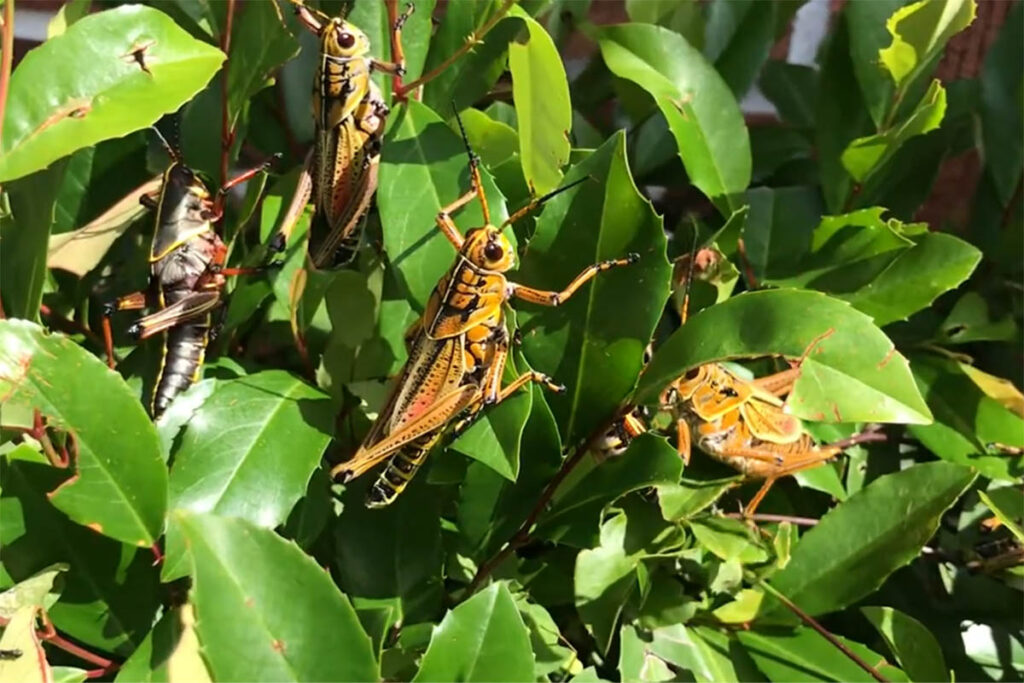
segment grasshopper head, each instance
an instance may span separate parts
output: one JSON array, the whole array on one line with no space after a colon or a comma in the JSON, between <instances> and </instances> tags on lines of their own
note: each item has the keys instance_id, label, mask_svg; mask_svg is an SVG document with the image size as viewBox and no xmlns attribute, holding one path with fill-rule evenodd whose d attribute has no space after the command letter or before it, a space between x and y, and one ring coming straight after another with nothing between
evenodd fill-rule
<instances>
[{"instance_id":1,"label":"grasshopper head","mask_svg":"<svg viewBox=\"0 0 1024 683\"><path fill-rule=\"evenodd\" d=\"M506 272L515 266L515 251L507 237L502 233L500 229L492 225L487 225L483 227L473 229L468 232L461 252L463 257L479 268L487 271Z\"/></svg>"},{"instance_id":2,"label":"grasshopper head","mask_svg":"<svg viewBox=\"0 0 1024 683\"><path fill-rule=\"evenodd\" d=\"M366 35L354 25L340 18L333 18L325 25L321 34L321 44L322 52L333 57L348 58L360 57L368 54L370 49L369 41Z\"/></svg>"}]
</instances>

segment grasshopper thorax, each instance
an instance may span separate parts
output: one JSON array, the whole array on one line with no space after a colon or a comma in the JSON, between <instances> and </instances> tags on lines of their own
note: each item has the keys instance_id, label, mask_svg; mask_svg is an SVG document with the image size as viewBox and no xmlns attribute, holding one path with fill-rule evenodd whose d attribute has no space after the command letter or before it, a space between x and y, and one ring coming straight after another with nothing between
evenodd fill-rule
<instances>
[{"instance_id":1,"label":"grasshopper thorax","mask_svg":"<svg viewBox=\"0 0 1024 683\"><path fill-rule=\"evenodd\" d=\"M511 270L515 265L515 252L511 243L498 227L491 225L472 229L467 234L461 250L461 256L474 266L482 270L502 273Z\"/></svg>"},{"instance_id":2,"label":"grasshopper thorax","mask_svg":"<svg viewBox=\"0 0 1024 683\"><path fill-rule=\"evenodd\" d=\"M212 229L209 217L211 202L211 193L196 173L179 161L174 161L164 173L163 180L155 224L155 231L150 254L150 261L154 262L160 260L175 248L200 233Z\"/></svg>"},{"instance_id":3,"label":"grasshopper thorax","mask_svg":"<svg viewBox=\"0 0 1024 683\"><path fill-rule=\"evenodd\" d=\"M368 56L370 48L369 38L355 25L336 17L324 24L320 36L322 53L332 58L353 59Z\"/></svg>"}]
</instances>

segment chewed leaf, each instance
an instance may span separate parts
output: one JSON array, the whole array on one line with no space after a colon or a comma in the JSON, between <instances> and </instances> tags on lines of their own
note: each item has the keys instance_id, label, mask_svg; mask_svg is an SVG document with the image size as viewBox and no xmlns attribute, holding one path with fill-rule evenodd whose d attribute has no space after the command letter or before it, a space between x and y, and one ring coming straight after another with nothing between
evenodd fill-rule
<instances>
[{"instance_id":1,"label":"chewed leaf","mask_svg":"<svg viewBox=\"0 0 1024 683\"><path fill-rule=\"evenodd\" d=\"M148 6L128 5L90 15L73 24L66 32L29 52L12 75L0 159L0 180L8 181L31 173L76 150L147 127L169 112L175 111L208 83L226 57L221 51L188 35L166 14Z\"/></svg>"}]
</instances>

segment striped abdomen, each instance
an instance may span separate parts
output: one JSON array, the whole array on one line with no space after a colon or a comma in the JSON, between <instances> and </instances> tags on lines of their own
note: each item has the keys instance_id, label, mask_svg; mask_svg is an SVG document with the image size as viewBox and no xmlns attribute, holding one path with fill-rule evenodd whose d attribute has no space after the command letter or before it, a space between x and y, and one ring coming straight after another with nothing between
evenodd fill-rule
<instances>
[{"instance_id":1,"label":"striped abdomen","mask_svg":"<svg viewBox=\"0 0 1024 683\"><path fill-rule=\"evenodd\" d=\"M433 433L428 433L400 450L391 457L386 467L367 493L365 504L367 508L378 508L390 505L407 486L425 460L427 456L444 431L439 430Z\"/></svg>"},{"instance_id":2,"label":"striped abdomen","mask_svg":"<svg viewBox=\"0 0 1024 683\"><path fill-rule=\"evenodd\" d=\"M200 372L209 338L211 316L207 314L192 322L180 324L168 330L164 337L164 342L161 367L156 379L151 406L151 412L154 419L158 419L166 409L174 398L199 380ZM167 293L168 304L173 304L173 293Z\"/></svg>"}]
</instances>

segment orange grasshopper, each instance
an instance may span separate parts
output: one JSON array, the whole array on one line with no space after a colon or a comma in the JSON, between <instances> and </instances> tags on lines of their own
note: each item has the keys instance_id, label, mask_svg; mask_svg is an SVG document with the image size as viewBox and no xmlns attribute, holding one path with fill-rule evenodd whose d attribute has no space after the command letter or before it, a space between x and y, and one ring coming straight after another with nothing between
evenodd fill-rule
<instances>
[{"instance_id":1,"label":"orange grasshopper","mask_svg":"<svg viewBox=\"0 0 1024 683\"><path fill-rule=\"evenodd\" d=\"M389 110L379 88L371 77L375 70L399 76L405 73L404 54L401 48L401 29L414 8L410 2L403 14L396 17L391 27L394 62L383 62L370 57L370 40L359 28L339 17L330 17L295 0L291 0L300 22L319 38L319 60L313 83L312 109L315 127L314 145L306 157L296 190L277 237L276 247L283 248L307 203L313 199L315 213L309 248L311 263L317 268L333 265L339 250L358 245L358 229L376 191L381 142Z\"/></svg>"},{"instance_id":2,"label":"orange grasshopper","mask_svg":"<svg viewBox=\"0 0 1024 683\"><path fill-rule=\"evenodd\" d=\"M778 478L825 464L850 446L860 442L884 440L884 436L876 432L867 431L836 443L818 446L805 431L800 419L785 412L784 398L791 390L800 373L800 365L815 346L834 331L829 330L813 341L801 357L788 369L756 380L744 380L719 364L706 364L693 369L670 384L660 396L661 406L674 414L677 421L678 451L688 465L693 442L712 457L751 478L764 479L764 484L743 510L745 516L750 517ZM694 269L691 265L687 277L687 290L680 315L685 325L689 287ZM691 254L690 263L695 265L702 262Z\"/></svg>"},{"instance_id":3,"label":"orange grasshopper","mask_svg":"<svg viewBox=\"0 0 1024 683\"><path fill-rule=\"evenodd\" d=\"M528 371L506 386L501 385L510 345L503 307L512 297L540 305L556 306L567 300L584 284L602 271L636 262L638 255L604 261L586 268L560 292L539 290L509 281L504 274L516 266L516 253L502 230L551 197L573 186L576 182L534 200L494 227L480 179L479 161L468 146L472 189L436 214L437 226L459 252L454 265L439 281L420 320L409 330L410 355L385 405L353 458L334 467L330 474L346 483L389 457L389 463L367 495L367 507L387 506L401 493L450 424L458 434L487 406L500 403L526 384L534 381L554 391L565 390L543 373ZM477 197L480 202L485 224L462 235L450 215Z\"/></svg>"}]
</instances>

